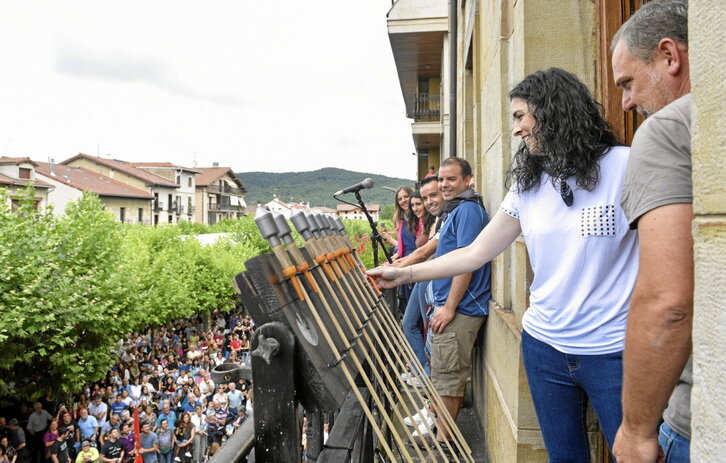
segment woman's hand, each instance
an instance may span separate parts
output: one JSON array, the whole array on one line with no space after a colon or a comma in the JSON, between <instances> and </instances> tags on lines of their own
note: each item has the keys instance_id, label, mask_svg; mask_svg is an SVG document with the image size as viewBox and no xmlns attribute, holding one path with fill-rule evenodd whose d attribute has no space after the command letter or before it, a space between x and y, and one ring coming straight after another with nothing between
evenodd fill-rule
<instances>
[{"instance_id":1,"label":"woman's hand","mask_svg":"<svg viewBox=\"0 0 726 463\"><path fill-rule=\"evenodd\" d=\"M377 285L381 288L392 288L409 282L410 270L408 267L400 268L389 266L380 266L367 271L367 275L373 278Z\"/></svg>"}]
</instances>

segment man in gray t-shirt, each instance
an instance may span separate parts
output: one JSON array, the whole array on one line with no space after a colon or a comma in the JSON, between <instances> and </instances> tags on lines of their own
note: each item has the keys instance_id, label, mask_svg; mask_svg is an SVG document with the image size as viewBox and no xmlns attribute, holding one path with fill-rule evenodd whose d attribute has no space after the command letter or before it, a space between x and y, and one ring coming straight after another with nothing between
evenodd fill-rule
<instances>
[{"instance_id":1,"label":"man in gray t-shirt","mask_svg":"<svg viewBox=\"0 0 726 463\"><path fill-rule=\"evenodd\" d=\"M636 110L648 118L635 135L621 197L622 207L632 227L637 228L640 246L639 273L628 316L624 354L623 420L613 446L613 453L619 463L654 462L661 451L666 462L689 462L690 430L690 362L693 309L693 243L691 232L693 217L691 176L690 119L690 78L688 65L687 0L669 0L645 4L622 26L613 39L612 67L616 85L623 90L622 104L625 111ZM661 416L665 419L658 432Z\"/></svg>"}]
</instances>

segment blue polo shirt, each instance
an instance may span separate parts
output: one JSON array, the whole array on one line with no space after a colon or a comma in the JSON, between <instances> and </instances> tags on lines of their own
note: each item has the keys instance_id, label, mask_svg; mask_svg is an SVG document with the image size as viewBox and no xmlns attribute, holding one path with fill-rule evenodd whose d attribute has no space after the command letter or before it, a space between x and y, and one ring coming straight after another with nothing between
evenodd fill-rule
<instances>
[{"instance_id":1,"label":"blue polo shirt","mask_svg":"<svg viewBox=\"0 0 726 463\"><path fill-rule=\"evenodd\" d=\"M488 223L488 218L485 209L474 201L463 201L448 215L439 232L439 239L436 251L437 258L459 248L467 246L473 242ZM488 302L491 297L490 279L491 275L491 264L487 262L484 266L474 271L470 282L465 293L456 309L457 313L474 316L483 316L488 314ZM433 280L432 285L434 300L434 305L438 307L444 305L451 288L452 278Z\"/></svg>"}]
</instances>

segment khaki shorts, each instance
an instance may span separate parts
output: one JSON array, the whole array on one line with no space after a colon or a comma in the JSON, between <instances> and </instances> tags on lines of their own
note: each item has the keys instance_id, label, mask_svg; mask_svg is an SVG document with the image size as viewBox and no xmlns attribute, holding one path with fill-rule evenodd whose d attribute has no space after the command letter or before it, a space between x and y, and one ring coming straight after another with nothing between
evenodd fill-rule
<instances>
[{"instance_id":1,"label":"khaki shorts","mask_svg":"<svg viewBox=\"0 0 726 463\"><path fill-rule=\"evenodd\" d=\"M431 372L431 378L434 388L440 396L463 397L470 368L473 347L479 330L487 316L471 316L457 313L453 320L445 327L443 333L437 334L431 332L431 356L430 360Z\"/></svg>"}]
</instances>

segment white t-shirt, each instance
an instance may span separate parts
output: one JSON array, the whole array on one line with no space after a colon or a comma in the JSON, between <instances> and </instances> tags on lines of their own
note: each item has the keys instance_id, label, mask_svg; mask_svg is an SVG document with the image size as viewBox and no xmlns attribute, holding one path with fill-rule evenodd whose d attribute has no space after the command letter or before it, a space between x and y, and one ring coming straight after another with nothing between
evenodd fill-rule
<instances>
[{"instance_id":1,"label":"white t-shirt","mask_svg":"<svg viewBox=\"0 0 726 463\"><path fill-rule=\"evenodd\" d=\"M523 326L530 335L564 353L594 355L617 352L623 349L627 312L638 269L638 248L636 232L629 229L629 224L620 206L620 195L629 153L628 147L614 147L600 159L600 175L597 187L591 192L577 187L573 178L566 180L574 195L573 206L567 207L561 198L558 181L553 188L550 177L544 174L538 188L519 194L512 189L501 204L502 211L519 220L534 274L529 307L523 318Z\"/></svg>"}]
</instances>

